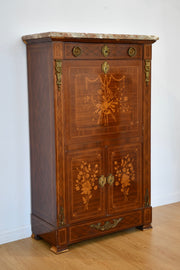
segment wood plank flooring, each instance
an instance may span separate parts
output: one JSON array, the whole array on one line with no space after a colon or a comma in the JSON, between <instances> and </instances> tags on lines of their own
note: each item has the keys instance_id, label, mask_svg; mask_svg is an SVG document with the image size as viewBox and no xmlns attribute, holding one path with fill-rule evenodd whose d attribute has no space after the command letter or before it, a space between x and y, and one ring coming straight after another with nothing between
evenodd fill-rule
<instances>
[{"instance_id":1,"label":"wood plank flooring","mask_svg":"<svg viewBox=\"0 0 180 270\"><path fill-rule=\"evenodd\" d=\"M169 205L153 208L153 229L148 230L143 232L136 229L132 229L117 233L93 240L87 241L77 244L71 246L69 252L58 255L56 255L49 250L49 245L42 240L39 241L29 238L5 244L0 246L0 269L3 270L59 270L106 270L176 270L180 270L180 203L176 203Z\"/></svg>"}]
</instances>

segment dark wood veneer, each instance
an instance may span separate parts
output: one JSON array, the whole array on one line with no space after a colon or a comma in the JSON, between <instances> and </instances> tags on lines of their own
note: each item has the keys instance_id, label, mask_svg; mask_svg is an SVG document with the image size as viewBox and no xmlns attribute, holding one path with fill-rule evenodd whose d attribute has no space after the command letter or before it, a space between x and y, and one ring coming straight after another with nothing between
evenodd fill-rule
<instances>
[{"instance_id":1,"label":"dark wood veneer","mask_svg":"<svg viewBox=\"0 0 180 270\"><path fill-rule=\"evenodd\" d=\"M143 230L151 227L152 213L150 198L150 132L151 82L150 69L147 73L146 67L151 59L151 45L154 40L125 40L57 38L43 38L35 40L27 40L28 78L29 100L30 148L31 155L32 231L34 239L42 238L52 245L51 250L57 254L65 251L70 244L95 237L132 227L137 227ZM56 60L61 61L61 84L58 88L57 81L58 77L57 73ZM75 45L83 49L79 57L75 57L72 52ZM101 50L104 45L110 46L110 54L106 57L102 54ZM133 58L128 55L128 47L134 47L137 51ZM109 72L103 72L103 63L109 67ZM106 183L101 182L102 176L106 177Z\"/></svg>"},{"instance_id":2,"label":"dark wood veneer","mask_svg":"<svg viewBox=\"0 0 180 270\"><path fill-rule=\"evenodd\" d=\"M30 143L31 161L31 170L32 210L32 214L37 216L51 224L56 226L56 184L55 145L54 112L53 78L52 43L44 43L42 44L27 45L28 71L29 104Z\"/></svg>"}]
</instances>

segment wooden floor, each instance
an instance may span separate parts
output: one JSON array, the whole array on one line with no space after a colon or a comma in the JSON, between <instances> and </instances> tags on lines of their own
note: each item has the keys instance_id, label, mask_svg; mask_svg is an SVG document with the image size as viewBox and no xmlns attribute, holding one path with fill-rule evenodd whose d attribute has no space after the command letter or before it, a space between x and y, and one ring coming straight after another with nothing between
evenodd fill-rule
<instances>
[{"instance_id":1,"label":"wooden floor","mask_svg":"<svg viewBox=\"0 0 180 270\"><path fill-rule=\"evenodd\" d=\"M133 229L117 233L93 240L87 241L71 246L69 252L57 255L49 251L49 245L42 240L39 241L29 238L5 244L0 246L0 270L44 270L48 269L53 270L96 270L94 269L102 270L106 269L111 270L130 270L147 270L151 269L156 270L180 270L180 203L179 203L153 208L153 229L142 232L136 229Z\"/></svg>"}]
</instances>

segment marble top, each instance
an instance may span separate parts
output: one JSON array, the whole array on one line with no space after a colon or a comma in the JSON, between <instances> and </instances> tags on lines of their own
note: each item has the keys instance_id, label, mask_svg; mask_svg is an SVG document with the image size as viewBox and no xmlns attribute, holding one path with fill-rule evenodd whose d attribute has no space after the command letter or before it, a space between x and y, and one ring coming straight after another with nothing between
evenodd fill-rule
<instances>
[{"instance_id":1,"label":"marble top","mask_svg":"<svg viewBox=\"0 0 180 270\"><path fill-rule=\"evenodd\" d=\"M119 34L111 34L91 33L82 33L64 32L48 32L44 33L39 33L30 35L26 35L22 37L22 40L25 41L37 39L47 38L54 39L61 39L59 40L68 39L101 39L120 40L144 40L155 41L159 39L159 37L152 35L139 35Z\"/></svg>"}]
</instances>

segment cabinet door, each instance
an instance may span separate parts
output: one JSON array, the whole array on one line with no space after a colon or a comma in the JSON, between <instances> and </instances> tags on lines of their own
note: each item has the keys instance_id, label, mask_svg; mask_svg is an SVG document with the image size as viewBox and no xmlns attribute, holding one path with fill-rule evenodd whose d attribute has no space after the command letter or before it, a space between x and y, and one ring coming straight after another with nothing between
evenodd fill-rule
<instances>
[{"instance_id":1,"label":"cabinet door","mask_svg":"<svg viewBox=\"0 0 180 270\"><path fill-rule=\"evenodd\" d=\"M112 180L108 185L108 211L110 214L122 212L135 209L142 207L142 157L141 144L133 144L129 145L126 145L114 147L110 147L108 150L108 175L112 175Z\"/></svg>"},{"instance_id":2,"label":"cabinet door","mask_svg":"<svg viewBox=\"0 0 180 270\"><path fill-rule=\"evenodd\" d=\"M105 168L104 157L104 151L99 148L88 150L77 150L67 154L66 171L66 180L68 191L68 203L69 221L70 223L75 222L82 220L86 220L92 218L100 217L105 215L105 182L99 183L99 179L104 173ZM101 179L103 182L103 177Z\"/></svg>"},{"instance_id":3,"label":"cabinet door","mask_svg":"<svg viewBox=\"0 0 180 270\"><path fill-rule=\"evenodd\" d=\"M136 137L141 136L142 110L142 87L141 78L142 62L139 60L131 60L127 61L119 60L107 60L107 62L100 60L83 60L66 61L63 62L63 78L66 83L63 85L65 101L65 116L66 138L67 144L78 141L80 137L85 141L87 136L101 141L109 135L112 136L113 134L117 136ZM109 66L109 70L107 74L102 71L102 67L105 62Z\"/></svg>"}]
</instances>

